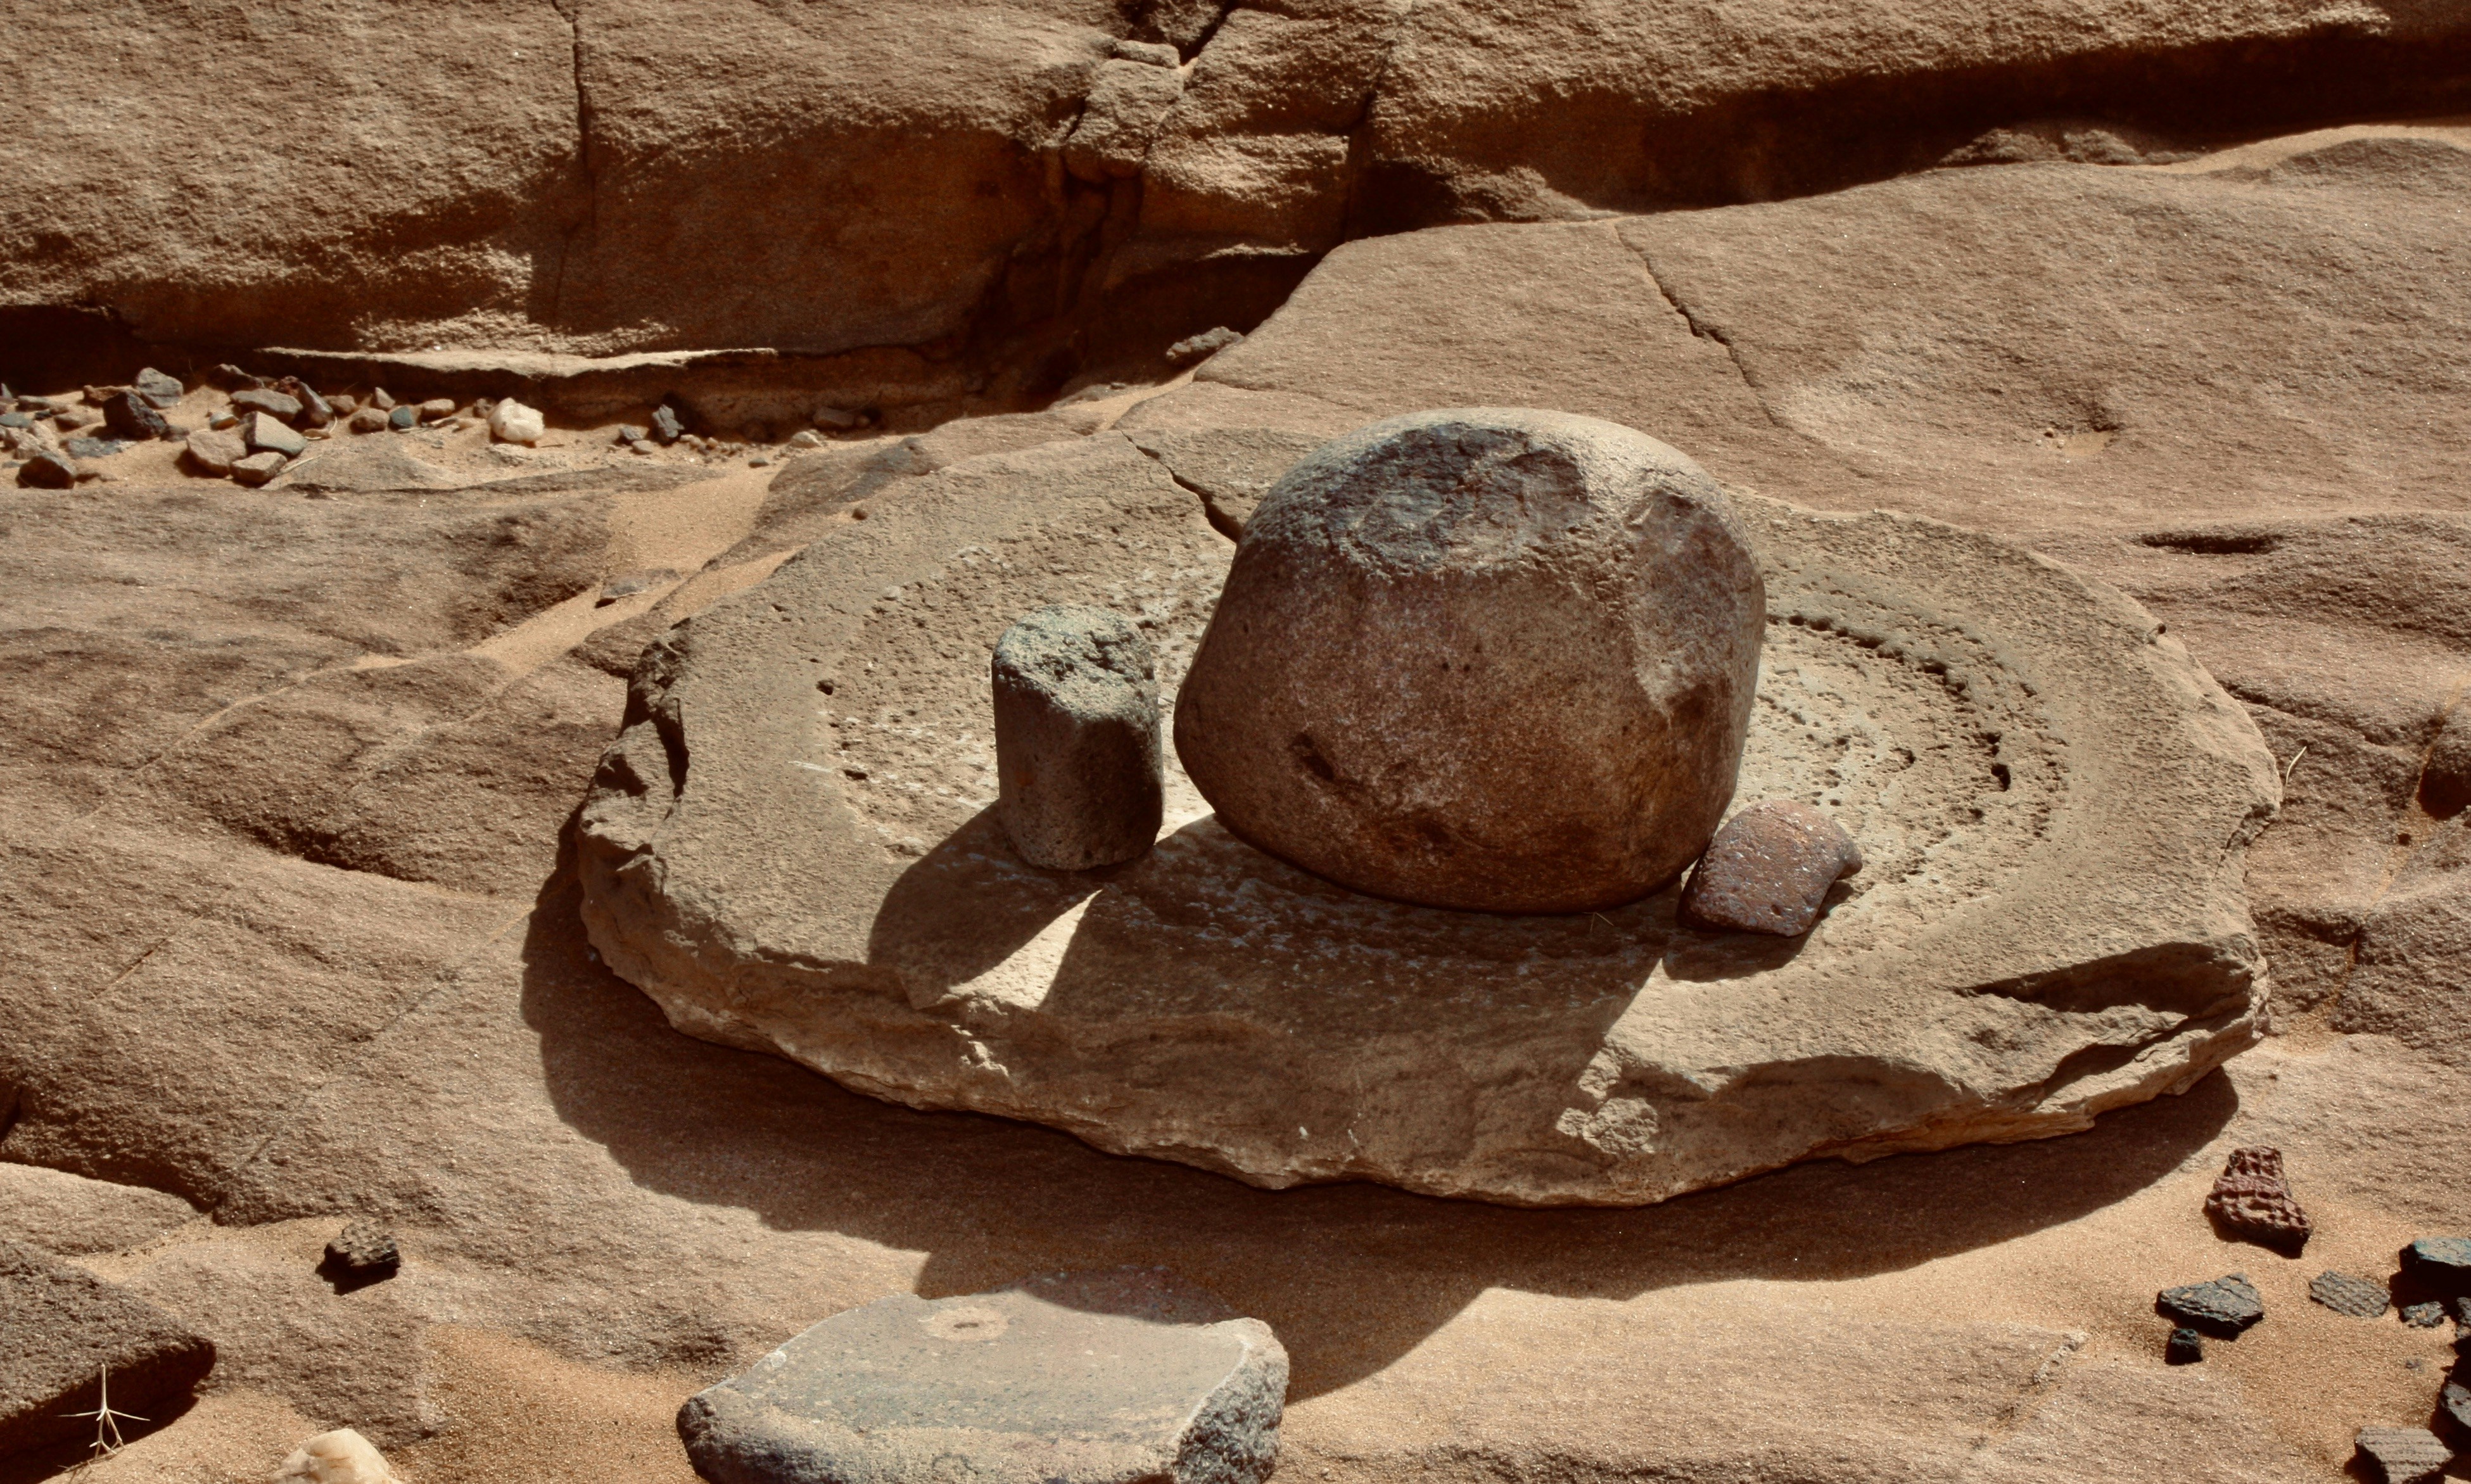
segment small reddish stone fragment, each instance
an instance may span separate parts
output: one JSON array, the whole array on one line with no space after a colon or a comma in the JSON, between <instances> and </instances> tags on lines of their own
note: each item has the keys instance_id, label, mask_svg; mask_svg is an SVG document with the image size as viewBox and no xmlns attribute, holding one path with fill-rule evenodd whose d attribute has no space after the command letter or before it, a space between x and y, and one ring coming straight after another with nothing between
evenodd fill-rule
<instances>
[{"instance_id":1,"label":"small reddish stone fragment","mask_svg":"<svg viewBox=\"0 0 2471 1484\"><path fill-rule=\"evenodd\" d=\"M2206 1201L2204 1210L2224 1236L2294 1254L2304 1247L2313 1230L2310 1219L2294 1199L2285 1178L2280 1151L2271 1147L2256 1146L2234 1149Z\"/></svg>"},{"instance_id":2,"label":"small reddish stone fragment","mask_svg":"<svg viewBox=\"0 0 2471 1484\"><path fill-rule=\"evenodd\" d=\"M1819 916L1828 892L1837 881L1863 868L1860 847L1843 828L1816 808L1799 802L1770 800L1744 809L1720 829L1692 872L1681 898L1681 914L1686 925L1709 930L1753 931L1792 937L1807 931Z\"/></svg>"}]
</instances>

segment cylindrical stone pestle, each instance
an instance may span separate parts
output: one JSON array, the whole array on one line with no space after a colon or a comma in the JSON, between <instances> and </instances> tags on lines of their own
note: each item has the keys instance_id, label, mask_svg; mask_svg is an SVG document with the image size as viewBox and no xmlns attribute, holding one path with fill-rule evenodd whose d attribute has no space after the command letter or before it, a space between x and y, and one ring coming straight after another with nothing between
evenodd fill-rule
<instances>
[{"instance_id":1,"label":"cylindrical stone pestle","mask_svg":"<svg viewBox=\"0 0 2471 1484\"><path fill-rule=\"evenodd\" d=\"M1134 624L1094 606L1056 605L1038 610L1011 624L996 646L992 666L1000 823L1024 860L1045 869L1080 870L1128 861L1150 849L1163 818L1160 726L1153 651Z\"/></svg>"}]
</instances>

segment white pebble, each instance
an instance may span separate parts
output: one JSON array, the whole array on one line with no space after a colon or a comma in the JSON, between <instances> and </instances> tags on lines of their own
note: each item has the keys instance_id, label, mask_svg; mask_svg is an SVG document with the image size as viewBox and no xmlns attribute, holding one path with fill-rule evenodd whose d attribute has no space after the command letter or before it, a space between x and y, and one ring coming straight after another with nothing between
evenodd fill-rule
<instances>
[{"instance_id":1,"label":"white pebble","mask_svg":"<svg viewBox=\"0 0 2471 1484\"><path fill-rule=\"evenodd\" d=\"M290 1455L272 1477L276 1484L397 1484L397 1477L378 1449L354 1429L343 1428L311 1437Z\"/></svg>"},{"instance_id":2,"label":"white pebble","mask_svg":"<svg viewBox=\"0 0 2471 1484\"><path fill-rule=\"evenodd\" d=\"M545 423L541 412L511 399L499 402L489 414L489 427L492 436L501 441L525 444L535 444L545 433Z\"/></svg>"}]
</instances>

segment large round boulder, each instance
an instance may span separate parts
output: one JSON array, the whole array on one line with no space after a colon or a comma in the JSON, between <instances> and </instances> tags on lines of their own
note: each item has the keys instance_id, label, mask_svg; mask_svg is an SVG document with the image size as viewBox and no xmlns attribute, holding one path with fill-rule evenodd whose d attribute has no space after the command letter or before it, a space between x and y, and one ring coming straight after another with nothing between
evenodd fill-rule
<instances>
[{"instance_id":1,"label":"large round boulder","mask_svg":"<svg viewBox=\"0 0 2471 1484\"><path fill-rule=\"evenodd\" d=\"M1765 614L1763 581L1727 498L1706 472L1673 448L1620 424L1535 410L1460 409L1392 417L1323 445L1284 474L1252 517L1176 706L1173 740L1187 772L1228 829L1255 845L1354 889L1424 905L1508 912L1574 912L1630 902L1668 883L1705 848L1732 793L1754 694Z\"/></svg>"}]
</instances>

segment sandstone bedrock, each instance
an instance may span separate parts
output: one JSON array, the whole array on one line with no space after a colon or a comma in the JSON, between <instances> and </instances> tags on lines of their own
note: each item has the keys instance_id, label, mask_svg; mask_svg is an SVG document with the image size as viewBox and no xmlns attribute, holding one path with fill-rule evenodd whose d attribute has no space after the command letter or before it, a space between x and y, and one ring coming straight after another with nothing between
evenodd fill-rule
<instances>
[{"instance_id":1,"label":"sandstone bedrock","mask_svg":"<svg viewBox=\"0 0 2471 1484\"><path fill-rule=\"evenodd\" d=\"M1289 469L1253 514L1177 702L1174 741L1188 774L1232 833L1272 853L1357 890L1423 905L1492 911L1577 911L1629 903L1672 880L1706 845L1732 794L1756 681L1766 605L1759 574L1723 490L1688 458L1637 431L1594 418L1521 409L1461 409L1385 419L1323 446Z\"/></svg>"}]
</instances>

